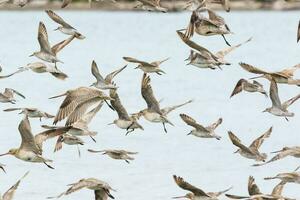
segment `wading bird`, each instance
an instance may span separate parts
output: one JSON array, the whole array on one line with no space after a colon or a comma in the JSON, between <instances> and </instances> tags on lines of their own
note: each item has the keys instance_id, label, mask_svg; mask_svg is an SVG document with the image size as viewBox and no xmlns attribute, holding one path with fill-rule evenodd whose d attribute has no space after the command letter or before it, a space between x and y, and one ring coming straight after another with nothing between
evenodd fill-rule
<instances>
[{"instance_id":1,"label":"wading bird","mask_svg":"<svg viewBox=\"0 0 300 200\"><path fill-rule=\"evenodd\" d=\"M217 192L207 192L207 193L202 190L201 189L194 186L185 181L184 179L175 175L173 175L174 180L177 185L184 190L187 190L191 192L189 194L188 192L185 196L173 197L173 199L184 198L186 198L192 200L218 200L218 197L230 190L232 187L229 188L223 191Z\"/></svg>"},{"instance_id":2,"label":"wading bird","mask_svg":"<svg viewBox=\"0 0 300 200\"><path fill-rule=\"evenodd\" d=\"M57 23L61 25L56 29L55 30L55 31L58 30L65 34L69 35L73 35L78 39L82 39L86 38L80 33L76 29L66 22L59 16L54 12L51 10L47 10L45 11L52 20Z\"/></svg>"},{"instance_id":3,"label":"wading bird","mask_svg":"<svg viewBox=\"0 0 300 200\"><path fill-rule=\"evenodd\" d=\"M132 132L136 129L139 129L144 130L142 126L138 123L136 117L130 116L128 115L127 111L123 105L122 104L117 92L117 89L111 89L109 95L114 100L110 102L112 106L117 113L118 115L118 119L114 120L113 123L108 124L114 124L117 126L122 129L126 129L126 135Z\"/></svg>"},{"instance_id":4,"label":"wading bird","mask_svg":"<svg viewBox=\"0 0 300 200\"><path fill-rule=\"evenodd\" d=\"M67 117L66 126L67 126L71 125L77 121L82 118L88 108L94 104L103 100L114 100L108 96L107 96L101 91L96 89L85 87L81 87L71 90L69 90L66 92L60 95L49 98L51 99L66 96L57 113L54 119L53 125Z\"/></svg>"},{"instance_id":5,"label":"wading bird","mask_svg":"<svg viewBox=\"0 0 300 200\"><path fill-rule=\"evenodd\" d=\"M272 107L267 108L262 112L267 112L276 116L285 117L285 118L288 122L288 118L286 117L293 117L294 115L294 113L290 112L287 110L290 105L291 105L300 98L300 94L288 100L283 103L281 103L280 99L279 99L277 83L276 82L274 79L272 79L270 85L270 98L272 102Z\"/></svg>"},{"instance_id":6,"label":"wading bird","mask_svg":"<svg viewBox=\"0 0 300 200\"><path fill-rule=\"evenodd\" d=\"M252 165L255 166L261 166L284 158L290 156L297 158L300 158L300 146L295 146L293 147L285 147L278 151L271 152L271 153L275 153L277 154L268 161L264 163ZM295 171L297 171L296 169Z\"/></svg>"},{"instance_id":7,"label":"wading bird","mask_svg":"<svg viewBox=\"0 0 300 200\"><path fill-rule=\"evenodd\" d=\"M197 137L206 138L215 138L218 140L222 139L220 138L222 137L218 135L214 132L217 127L223 122L222 118L220 118L214 123L209 126L205 127L198 123L192 118L189 116L185 114L180 114L181 119L188 125L194 127L195 129L189 132L188 135L193 135Z\"/></svg>"},{"instance_id":8,"label":"wading bird","mask_svg":"<svg viewBox=\"0 0 300 200\"><path fill-rule=\"evenodd\" d=\"M134 160L134 157L133 157L129 155L134 155L139 153L137 152L133 152L122 150L112 150L110 149L97 151L97 150L88 149L89 152L94 153L102 153L103 155L107 155L112 158L118 160L125 160L125 162L130 163L129 160Z\"/></svg>"},{"instance_id":9,"label":"wading bird","mask_svg":"<svg viewBox=\"0 0 300 200\"><path fill-rule=\"evenodd\" d=\"M17 182L6 191L2 197L1 196L0 194L0 199L3 200L13 200L14 198L15 193L19 186L21 182L29 173L30 172L26 172Z\"/></svg>"},{"instance_id":10,"label":"wading bird","mask_svg":"<svg viewBox=\"0 0 300 200\"><path fill-rule=\"evenodd\" d=\"M15 104L16 102L15 98L15 94L23 98L24 100L25 98L26 97L17 91L11 88L5 88L4 92L2 93L0 93L0 102L3 103L10 103Z\"/></svg>"},{"instance_id":11,"label":"wading bird","mask_svg":"<svg viewBox=\"0 0 300 200\"><path fill-rule=\"evenodd\" d=\"M277 82L276 83L286 84L293 85L300 85L300 79L293 79L294 72L299 69L300 69L300 64L298 64L292 67L284 69L284 70L276 72L268 72L260 69L251 65L244 63L243 64L242 62L238 64L245 70L251 73L258 74L260 74L260 76L251 78L252 79L261 78L265 78L270 81L273 79Z\"/></svg>"},{"instance_id":12,"label":"wading bird","mask_svg":"<svg viewBox=\"0 0 300 200\"><path fill-rule=\"evenodd\" d=\"M263 85L258 82L254 80L252 83L247 80L243 79L240 79L237 83L233 91L230 96L231 97L243 91L243 90L248 92L255 93L253 92L258 92L265 95L267 97L268 97L267 92L264 90Z\"/></svg>"},{"instance_id":13,"label":"wading bird","mask_svg":"<svg viewBox=\"0 0 300 200\"><path fill-rule=\"evenodd\" d=\"M185 38L189 39L190 38L194 35L194 31L195 32L200 35L207 36L217 35L221 35L228 46L231 46L224 36L226 34L232 34L232 33L222 17L218 15L213 11L207 8L201 8L197 9L192 13L189 24L186 30L185 34ZM201 14L201 13L207 11L208 14L208 18Z\"/></svg>"},{"instance_id":14,"label":"wading bird","mask_svg":"<svg viewBox=\"0 0 300 200\"><path fill-rule=\"evenodd\" d=\"M36 108L10 108L8 109L7 109L2 110L6 112L17 111L22 111L18 114L23 114L28 116L30 118L39 118L41 122L42 117L43 118L47 119L52 118L54 118L54 116L46 112L40 110Z\"/></svg>"},{"instance_id":15,"label":"wading bird","mask_svg":"<svg viewBox=\"0 0 300 200\"><path fill-rule=\"evenodd\" d=\"M251 175L248 180L248 192L250 196L242 196L236 195L226 194L227 197L231 199L239 199L258 200L292 200L291 198L287 198L282 196L282 192L286 183L287 182L281 182L274 187L271 194L262 194L259 188L255 182L255 180Z\"/></svg>"},{"instance_id":16,"label":"wading bird","mask_svg":"<svg viewBox=\"0 0 300 200\"><path fill-rule=\"evenodd\" d=\"M10 149L7 153L3 154L0 155L0 156L9 155L15 156L17 158L24 161L29 162L39 163L43 163L48 167L52 169L54 169L53 167L46 163L48 162L52 162L52 160L47 159L43 157L42 156L42 149L38 146L37 141L33 135L32 135L30 123L27 116L25 116L23 120L21 122L18 127L22 140L21 144L19 148Z\"/></svg>"},{"instance_id":17,"label":"wading bird","mask_svg":"<svg viewBox=\"0 0 300 200\"><path fill-rule=\"evenodd\" d=\"M272 127L271 127L262 135L258 138L253 141L249 147L248 147L241 143L241 140L235 135L230 131L228 131L228 133L229 137L233 144L234 145L239 148L235 153L239 153L242 156L246 158L255 160L256 161L261 161L265 162L266 157L267 159L267 154L259 152L259 149L263 143L266 138L269 138L272 132Z\"/></svg>"},{"instance_id":18,"label":"wading bird","mask_svg":"<svg viewBox=\"0 0 300 200\"><path fill-rule=\"evenodd\" d=\"M109 184L103 181L93 178L89 178L85 179L82 179L75 183L69 184L69 186L71 186L68 190L62 193L56 197L48 197L48 199L59 198L65 195L68 195L81 189L86 188L94 191L95 196L95 200L107 200L109 196L109 198L114 199L114 198L110 192L111 190L114 191Z\"/></svg>"},{"instance_id":19,"label":"wading bird","mask_svg":"<svg viewBox=\"0 0 300 200\"><path fill-rule=\"evenodd\" d=\"M128 57L123 57L123 59L129 62L133 63L137 63L139 65L134 69L140 69L145 73L155 73L159 75L165 74L165 73L161 68L160 70L160 65L166 61L170 59L168 58L167 58L163 60L159 61L155 61L150 63L143 61L138 60L134 58Z\"/></svg>"},{"instance_id":20,"label":"wading bird","mask_svg":"<svg viewBox=\"0 0 300 200\"><path fill-rule=\"evenodd\" d=\"M91 86L93 86L99 89L105 90L108 89L116 89L117 87L112 82L113 78L117 75L127 67L127 65L121 68L114 71L109 74L104 78L102 76L99 71L98 67L95 61L93 61L91 66L91 70L92 74L96 79L96 83L95 81Z\"/></svg>"}]
</instances>

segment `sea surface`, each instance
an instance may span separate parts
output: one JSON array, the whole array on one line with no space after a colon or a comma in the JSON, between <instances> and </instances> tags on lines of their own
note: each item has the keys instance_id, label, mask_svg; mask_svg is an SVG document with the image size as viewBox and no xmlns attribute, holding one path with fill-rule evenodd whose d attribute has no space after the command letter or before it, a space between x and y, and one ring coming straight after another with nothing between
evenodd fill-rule
<instances>
[{"instance_id":1,"label":"sea surface","mask_svg":"<svg viewBox=\"0 0 300 200\"><path fill-rule=\"evenodd\" d=\"M70 76L66 81L60 81L48 74L38 74L28 71L0 81L0 91L7 87L13 88L25 95L25 100L17 97L17 105L0 104L0 110L12 107L37 107L52 114L56 113L63 99L47 99L50 97L81 86L88 86L95 80L90 71L90 66L93 59L97 62L101 73L104 75L127 64L121 57L129 56L150 62L170 57L161 67L167 73L161 76L151 73L151 84L157 99L162 100L161 107L175 105L193 98L194 102L169 114L169 118L176 126L167 126L168 133L164 132L161 124L154 124L142 119L143 131L138 130L125 137L125 131L108 124L117 118L117 114L104 105L90 125L90 129L98 132L96 144L89 138L84 138L86 144L80 147L82 157L78 156L76 146L64 146L60 152L53 153L55 139L47 141L44 147L44 157L54 160L54 171L41 164L23 162L11 156L0 157L0 163L6 164L7 174L0 173L0 191L3 193L27 171L31 171L21 184L15 195L15 200L38 200L57 195L67 189L67 185L83 178L95 177L109 183L117 191L112 193L118 200L140 200L167 199L187 193L176 185L172 178L173 174L184 177L187 181L207 191L218 191L234 186L230 193L243 195L247 195L247 183L249 175L254 176L263 193L270 193L278 181L264 181L264 177L276 175L281 172L292 172L300 163L300 159L288 158L259 168L251 167L255 162L233 153L236 149L229 140L227 131L232 130L247 146L273 125L272 135L261 147L262 152L270 153L283 147L300 145L300 101L289 107L296 115L288 121L261 111L271 105L271 100L260 94L242 93L231 98L229 97L237 81L241 78L250 78L254 75L243 70L237 63L245 62L269 71L277 71L300 63L300 45L296 43L296 32L300 12L239 12L221 13L234 34L226 37L231 44L237 44L253 37L252 41L229 54L225 59L233 65L223 67L223 70L206 70L186 65L184 59L188 57L190 49L180 40L175 31L186 27L190 16L189 12L173 13L78 11L58 11L56 12L86 36L86 40L75 40L57 56L65 63L57 66ZM38 49L37 33L39 21L43 21L47 27L50 43L55 44L68 36L53 30L58 26L42 11L8 12L0 11L0 63L3 68L2 74L7 74L38 59L28 56ZM130 114L147 107L140 93L142 72L134 68L135 64L129 64L125 70L115 78L121 100ZM22 116L14 112L0 112L0 153L5 153L11 148L20 146L21 139L17 128ZM187 135L192 128L186 125L179 117L179 113L186 113L205 126L211 124L221 116L224 123L215 131L223 137L220 141L213 139L205 139ZM114 160L106 156L87 152L88 148L97 149L121 149L140 152L129 165L124 161ZM193 40L214 52L227 47L221 36L206 37L195 35ZM297 86L279 85L279 95L282 101L299 94L300 90ZM72 200L93 199L93 192L89 190L82 190L60 199ZM300 185L288 184L284 190L284 195L295 198L300 198ZM39 126L45 124L52 125L52 120L31 119L32 131L34 135L44 130ZM270 83L266 80L259 80L268 91ZM298 71L295 76L300 78Z\"/></svg>"}]
</instances>

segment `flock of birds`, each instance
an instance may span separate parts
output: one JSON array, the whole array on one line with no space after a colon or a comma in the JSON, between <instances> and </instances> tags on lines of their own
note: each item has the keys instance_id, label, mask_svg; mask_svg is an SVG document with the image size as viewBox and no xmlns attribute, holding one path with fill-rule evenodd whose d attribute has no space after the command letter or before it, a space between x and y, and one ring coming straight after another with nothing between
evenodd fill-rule
<instances>
[{"instance_id":1,"label":"flock of birds","mask_svg":"<svg viewBox=\"0 0 300 200\"><path fill-rule=\"evenodd\" d=\"M138 122L142 116L149 122L162 124L163 130L167 132L166 124L174 125L168 118L168 114L178 108L190 104L192 100L173 106L161 108L160 103L156 98L152 89L150 75L154 74L161 75L166 73L159 67L170 58L158 61L149 62L130 57L122 57L127 63L132 63L143 72L141 83L141 94L147 105L147 108L130 115L122 104L117 92L119 88L113 79L123 71L127 66L117 69L106 76L102 76L95 61L91 64L91 73L97 80L88 87L84 86L69 90L62 94L49 98L51 99L65 97L55 116L35 108L9 108L4 110L5 112L20 111L24 116L18 127L21 137L21 147L11 149L6 153L0 156L10 155L27 162L41 163L54 170L50 164L53 160L43 157L43 143L52 138L58 138L54 150L58 151L62 149L62 145L85 145L81 137L89 137L95 142L97 132L89 130L89 123L100 110L105 102L119 117L111 123L126 131L126 135L138 129L144 130L143 126ZM186 29L178 30L177 33L183 42L191 48L190 56L187 58L188 64L201 68L214 70L219 69L224 65L231 65L223 58L229 53L252 39L231 47L224 35L232 33L223 18L208 7L212 3L220 3L228 13L230 9L229 0L191 0L186 2L186 8L194 8L188 25ZM38 73L49 73L58 79L63 80L69 76L58 69L58 63L64 63L56 55L75 39L82 40L86 37L52 10L46 10L47 15L55 22L59 24L57 30L69 37L53 46L49 43L47 30L44 23L40 22L38 28L38 41L41 49L30 56L34 56L40 60L19 69L12 74L0 76L0 80L28 70ZM276 116L282 117L287 120L295 115L287 109L300 98L299 94L282 103L278 94L278 84L284 84L300 86L300 79L293 79L293 73L300 68L300 64L277 72L269 72L245 63L240 63L241 67L248 72L260 75L251 79L264 78L270 81L269 96L262 84L255 80L251 81L244 79L238 81L230 97L234 96L243 91L260 93L270 98L272 105L264 111ZM173 198L185 198L193 200L216 200L223 194L232 199L273 200L288 200L292 199L281 195L286 183L295 183L300 184L300 174L297 167L296 171L278 174L273 177L265 177L266 180L277 179L281 180L274 188L271 194L262 193L256 184L254 178L250 176L248 182L248 195L233 195L227 193L231 188L218 192L205 192L199 188L192 185L179 176L173 176L175 182L181 189L191 191L183 196ZM291 156L300 158L300 146L285 147L278 151L274 151L275 156L267 161L267 154L258 151L265 140L271 136L272 126L267 131L253 141L249 146L245 145L232 131L228 131L228 135L233 145L237 147L236 153L246 158L257 161L253 166L261 166ZM108 183L94 178L87 178L71 184L69 189L57 196L48 198L59 198L85 188L93 190L96 200L115 199L110 191L115 191ZM202 138L214 138L220 141L221 137L214 132L222 122L222 118L207 126L202 125L187 114L181 113L180 117L185 123L193 128L188 135L192 135ZM190 39L196 33L203 36L220 35L229 47L214 53L194 42ZM87 149L92 153L101 153L107 155L113 159L123 160L128 163L134 159L134 155L138 153L125 150L117 150L113 149L99 150ZM43 125L44 131L35 135L32 134L29 118L54 118L53 125ZM0 94L0 103L16 104L16 95L25 98L21 93L11 88L6 88L4 92ZM166 12L168 10L162 7L159 0L138 0L141 4L143 9ZM22 179L27 176L28 172L2 196L2 200L11 200ZM55 125L66 118L66 122L64 126ZM62 7L67 6L71 1L64 0ZM300 39L300 22L297 37L297 43ZM1 164L0 168L5 172L5 165ZM208 16L203 15L207 12Z\"/></svg>"}]
</instances>

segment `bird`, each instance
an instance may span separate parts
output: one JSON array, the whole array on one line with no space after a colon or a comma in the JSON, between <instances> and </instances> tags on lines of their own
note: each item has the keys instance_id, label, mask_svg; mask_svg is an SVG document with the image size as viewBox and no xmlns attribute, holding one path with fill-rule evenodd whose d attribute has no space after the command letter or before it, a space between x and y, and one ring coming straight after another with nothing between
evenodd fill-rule
<instances>
[{"instance_id":1,"label":"bird","mask_svg":"<svg viewBox=\"0 0 300 200\"><path fill-rule=\"evenodd\" d=\"M300 87L300 79L293 79L293 75L296 70L300 69L300 64L298 64L292 67L284 69L284 70L276 72L268 72L260 69L256 67L246 63L240 62L239 65L245 70L251 73L258 74L260 74L260 76L251 78L252 79L261 78L265 78L269 80L270 82L273 78L276 82L277 83L293 85L299 85Z\"/></svg>"},{"instance_id":2,"label":"bird","mask_svg":"<svg viewBox=\"0 0 300 200\"><path fill-rule=\"evenodd\" d=\"M290 105L291 105L300 98L300 94L296 95L295 97L291 98L283 103L281 103L280 99L279 99L277 83L276 82L274 79L272 79L270 85L270 98L272 102L272 107L267 108L262 112L267 112L276 116L285 117L285 118L288 122L288 118L286 117L293 117L294 115L294 113L290 112L287 110Z\"/></svg>"},{"instance_id":3,"label":"bird","mask_svg":"<svg viewBox=\"0 0 300 200\"><path fill-rule=\"evenodd\" d=\"M12 186L3 194L3 196L0 195L0 199L3 200L13 200L14 198L15 193L19 186L21 182L29 173L29 171L27 172Z\"/></svg>"},{"instance_id":4,"label":"bird","mask_svg":"<svg viewBox=\"0 0 300 200\"><path fill-rule=\"evenodd\" d=\"M161 64L168 60L169 60L169 58L163 59L165 60L151 62L151 63L143 61L141 61L137 59L130 57L124 57L122 58L128 62L134 63L138 63L138 66L134 69L140 69L145 73L155 73L159 75L165 74L165 73L160 67Z\"/></svg>"},{"instance_id":5,"label":"bird","mask_svg":"<svg viewBox=\"0 0 300 200\"><path fill-rule=\"evenodd\" d=\"M97 106L88 112L83 115L84 116L71 125L66 127L62 126L63 127L50 126L46 125L42 125L43 128L51 130L57 130L67 128L69 129L59 138L58 137L57 143L57 147L55 151L55 152L61 149L62 147L62 143L64 143L69 145L73 145L77 144L82 145L85 143L77 136L88 136L95 142L97 141L92 137L98 134L97 133L97 132L89 130L88 126L91 121L99 111L103 105L103 101L101 101Z\"/></svg>"},{"instance_id":6,"label":"bird","mask_svg":"<svg viewBox=\"0 0 300 200\"><path fill-rule=\"evenodd\" d=\"M140 3L138 4L133 8L138 8L148 11L157 11L164 12L164 13L168 11L168 9L161 6L160 1L161 0L136 0Z\"/></svg>"},{"instance_id":7,"label":"bird","mask_svg":"<svg viewBox=\"0 0 300 200\"><path fill-rule=\"evenodd\" d=\"M194 34L194 32L195 32L200 35L207 36L217 35L221 35L228 46L231 46L224 36L226 34L232 34L232 33L228 26L223 18L215 13L215 12L208 8L201 8L197 9L192 13L189 24L184 35L186 39L190 39ZM205 12L206 10L208 14L208 18L201 14L201 12Z\"/></svg>"},{"instance_id":8,"label":"bird","mask_svg":"<svg viewBox=\"0 0 300 200\"><path fill-rule=\"evenodd\" d=\"M267 159L267 154L259 152L259 149L263 143L265 139L269 138L272 132L273 128L271 126L265 133L253 141L249 147L248 147L241 143L241 141L233 132L229 131L228 132L229 137L232 143L237 147L238 147L238 150L233 153L238 153L242 156L249 159L253 159L256 161L261 161L265 162L266 157Z\"/></svg>"},{"instance_id":9,"label":"bird","mask_svg":"<svg viewBox=\"0 0 300 200\"><path fill-rule=\"evenodd\" d=\"M287 183L293 183L300 184L300 173L298 172L291 172L289 173L280 173L273 177L267 177L263 179L266 180L278 179Z\"/></svg>"},{"instance_id":10,"label":"bird","mask_svg":"<svg viewBox=\"0 0 300 200\"><path fill-rule=\"evenodd\" d=\"M34 56L38 58L47 62L54 63L60 62L63 63L63 62L59 60L53 50L50 46L48 38L47 30L43 22L41 22L39 23L38 34L38 40L40 47L40 51L35 52L29 56Z\"/></svg>"},{"instance_id":11,"label":"bird","mask_svg":"<svg viewBox=\"0 0 300 200\"><path fill-rule=\"evenodd\" d=\"M236 85L230 96L230 98L239 93L243 91L243 90L248 92L255 93L253 92L258 92L265 95L267 97L268 97L267 93L264 89L262 84L257 81L253 80L252 84L251 82L243 78L239 80Z\"/></svg>"},{"instance_id":12,"label":"bird","mask_svg":"<svg viewBox=\"0 0 300 200\"><path fill-rule=\"evenodd\" d=\"M32 0L0 0L0 5L6 3L11 3L20 7L23 7L31 1Z\"/></svg>"},{"instance_id":13,"label":"bird","mask_svg":"<svg viewBox=\"0 0 300 200\"><path fill-rule=\"evenodd\" d=\"M105 90L110 89L114 89L118 88L114 85L112 83L113 78L117 75L127 67L127 65L126 65L123 67L114 71L109 74L104 78L102 76L99 71L97 64L95 61L93 61L91 66L91 70L92 74L96 79L96 83L95 81L91 86L93 86L99 89Z\"/></svg>"},{"instance_id":14,"label":"bird","mask_svg":"<svg viewBox=\"0 0 300 200\"><path fill-rule=\"evenodd\" d=\"M114 150L110 149L100 150L96 150L88 149L89 152L94 153L103 153L103 155L107 155L112 158L114 159L121 160L126 160L124 161L128 163L128 164L130 163L129 160L134 160L134 157L130 156L133 155L138 154L138 152L134 152L123 150Z\"/></svg>"},{"instance_id":15,"label":"bird","mask_svg":"<svg viewBox=\"0 0 300 200\"><path fill-rule=\"evenodd\" d=\"M300 38L300 20L299 20L297 32L297 44L299 42Z\"/></svg>"},{"instance_id":16,"label":"bird","mask_svg":"<svg viewBox=\"0 0 300 200\"><path fill-rule=\"evenodd\" d=\"M150 76L148 76L145 72L143 75L141 87L141 93L143 98L147 104L147 109L145 109L139 112L138 115L142 116L147 120L153 123L162 123L164 128L164 130L167 134L167 128L166 130L165 124L167 123L173 126L175 125L167 119L167 116L165 116L160 108L159 102L158 102L153 93L152 87L151 87L150 83L151 81Z\"/></svg>"},{"instance_id":17,"label":"bird","mask_svg":"<svg viewBox=\"0 0 300 200\"><path fill-rule=\"evenodd\" d=\"M207 193L202 190L201 189L194 186L187 182L181 177L174 175L173 176L175 182L181 189L190 191L190 193L187 193L185 196L173 197L173 199L182 198L186 198L192 200L218 200L218 197L230 190L232 187L229 188L223 191L217 192L209 192Z\"/></svg>"},{"instance_id":18,"label":"bird","mask_svg":"<svg viewBox=\"0 0 300 200\"><path fill-rule=\"evenodd\" d=\"M209 126L205 127L198 123L192 118L189 116L185 114L180 114L181 119L188 125L193 127L195 128L186 135L193 135L197 137L206 138L215 138L218 140L222 139L221 138L221 136L220 136L215 133L215 129L223 122L222 118L220 118L214 123Z\"/></svg>"},{"instance_id":19,"label":"bird","mask_svg":"<svg viewBox=\"0 0 300 200\"><path fill-rule=\"evenodd\" d=\"M276 161L284 158L288 156L292 156L296 158L300 158L300 146L295 146L291 147L283 147L281 150L272 152L270 153L275 153L277 154L268 161L264 163L258 164L253 165L255 166L260 166Z\"/></svg>"},{"instance_id":20,"label":"bird","mask_svg":"<svg viewBox=\"0 0 300 200\"><path fill-rule=\"evenodd\" d=\"M276 200L293 200L290 198L284 197L282 196L282 192L286 183L287 182L282 181L274 187L271 194L263 194L260 190L256 183L255 182L255 178L254 180L253 176L249 176L248 183L248 192L250 196L241 196L237 195L225 194L228 198L233 199L239 199L258 200L271 200L269 199Z\"/></svg>"},{"instance_id":21,"label":"bird","mask_svg":"<svg viewBox=\"0 0 300 200\"><path fill-rule=\"evenodd\" d=\"M64 143L68 145L76 145L77 147L77 149L79 157L81 156L81 151L80 153L79 145L84 145L84 141L78 137L74 135L71 135L67 133L60 135L57 140L55 147L54 152L56 152L62 149L63 142Z\"/></svg>"},{"instance_id":22,"label":"bird","mask_svg":"<svg viewBox=\"0 0 300 200\"><path fill-rule=\"evenodd\" d=\"M184 34L180 31L182 30L177 30L177 33L183 42L188 45L192 49L190 55L185 61L189 61L190 62L186 65L193 65L200 68L205 68L216 69L217 67L221 69L222 64L223 65L231 65L231 63L227 62L224 58L226 55L246 43L250 42L252 38L250 38L244 42L221 50L215 53L210 52L209 50L199 45L187 38L185 38Z\"/></svg>"},{"instance_id":23,"label":"bird","mask_svg":"<svg viewBox=\"0 0 300 200\"><path fill-rule=\"evenodd\" d=\"M82 39L86 38L80 33L76 29L66 22L59 16L53 11L51 10L45 10L45 11L52 20L57 23L62 25L55 29L55 31L58 30L65 34L69 35L73 35L78 39Z\"/></svg>"},{"instance_id":24,"label":"bird","mask_svg":"<svg viewBox=\"0 0 300 200\"><path fill-rule=\"evenodd\" d=\"M118 119L115 120L111 123L108 125L114 124L118 127L122 129L126 129L126 135L127 135L132 132L136 129L139 129L144 130L144 128L137 122L136 118L128 115L127 111L123 105L122 104L116 89L111 89L109 95L114 100L110 102L115 111L116 111L118 115Z\"/></svg>"},{"instance_id":25,"label":"bird","mask_svg":"<svg viewBox=\"0 0 300 200\"><path fill-rule=\"evenodd\" d=\"M226 12L230 12L230 1L228 0L191 0L187 2L185 7L184 9L190 8L195 6L197 8L205 6L207 7L209 4L213 3L217 4L221 4L224 9Z\"/></svg>"},{"instance_id":26,"label":"bird","mask_svg":"<svg viewBox=\"0 0 300 200\"><path fill-rule=\"evenodd\" d=\"M24 100L25 98L25 96L14 89L10 88L5 88L4 92L2 93L0 93L0 102L3 103L10 103L14 104L16 103L15 96L16 95L17 95L23 98Z\"/></svg>"},{"instance_id":27,"label":"bird","mask_svg":"<svg viewBox=\"0 0 300 200\"><path fill-rule=\"evenodd\" d=\"M90 190L93 190L95 195L95 200L107 200L109 196L109 198L114 199L114 198L110 192L111 191L115 191L109 184L103 181L99 180L95 178L85 178L87 179L82 179L75 183L69 184L69 186L71 186L68 190L62 193L56 197L48 197L48 199L59 198L65 195L68 195L81 189L86 188Z\"/></svg>"},{"instance_id":28,"label":"bird","mask_svg":"<svg viewBox=\"0 0 300 200\"><path fill-rule=\"evenodd\" d=\"M63 2L61 8L64 8L68 6L72 1L73 0L63 0ZM92 6L92 0L88 0L90 7ZM116 3L116 1L114 0L110 0L111 2ZM103 0L94 0L98 2L101 1L105 1Z\"/></svg>"},{"instance_id":29,"label":"bird","mask_svg":"<svg viewBox=\"0 0 300 200\"><path fill-rule=\"evenodd\" d=\"M27 162L42 163L43 163L48 167L52 169L54 169L53 167L46 163L53 161L42 157L42 149L38 147L38 146L34 137L32 134L31 130L31 126L27 116L25 116L20 123L18 128L21 136L22 140L20 147L11 149L6 153L5 154L1 154L0 156L10 155L14 156L19 159Z\"/></svg>"},{"instance_id":30,"label":"bird","mask_svg":"<svg viewBox=\"0 0 300 200\"><path fill-rule=\"evenodd\" d=\"M30 70L36 73L49 73L56 78L62 80L66 80L64 79L68 78L68 75L61 71L56 67L55 66L46 64L42 62L33 62L35 63L30 63L23 67L21 67L14 73L18 73L23 72L29 70Z\"/></svg>"},{"instance_id":31,"label":"bird","mask_svg":"<svg viewBox=\"0 0 300 200\"><path fill-rule=\"evenodd\" d=\"M18 111L18 110L22 111L18 114L24 114L31 118L39 118L41 122L42 117L43 118L47 118L45 119L54 118L54 116L46 112L40 110L36 108L10 108L2 110L5 112Z\"/></svg>"},{"instance_id":32,"label":"bird","mask_svg":"<svg viewBox=\"0 0 300 200\"><path fill-rule=\"evenodd\" d=\"M49 98L52 99L60 97L65 96L66 96L57 113L54 119L53 125L54 124L55 125L56 124L67 117L66 126L71 125L77 121L82 118L88 108L94 104L103 100L113 100L113 99L106 95L101 91L100 90L86 87L81 87L71 90L69 90L63 94L52 97Z\"/></svg>"}]
</instances>

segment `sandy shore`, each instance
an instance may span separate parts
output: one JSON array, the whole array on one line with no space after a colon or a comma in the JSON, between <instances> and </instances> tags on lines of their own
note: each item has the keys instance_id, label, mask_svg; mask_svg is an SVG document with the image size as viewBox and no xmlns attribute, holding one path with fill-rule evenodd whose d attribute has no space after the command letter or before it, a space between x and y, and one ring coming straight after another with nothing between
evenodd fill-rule
<instances>
[{"instance_id":1,"label":"sandy shore","mask_svg":"<svg viewBox=\"0 0 300 200\"><path fill-rule=\"evenodd\" d=\"M283 0L279 0L274 2L265 3L254 1L249 0L247 1L235 1L231 3L231 9L234 10L296 10L300 9L300 1L294 2L287 2ZM125 2L121 1L117 3L103 2L93 2L91 8L88 3L73 3L65 9L70 10L80 10L84 9L101 10L120 11L118 10L124 11L128 11L137 10L133 7L137 4L134 2ZM42 1L35 1L27 5L22 9L27 10L38 10L47 8L48 9L60 9L61 3L57 2L49 3L46 1L40 0ZM172 2L162 1L162 5L167 8L171 11L182 11L186 1L181 0L177 0ZM20 8L14 5L7 4L0 7L0 10L20 10ZM212 5L211 7L214 9L223 9L218 5Z\"/></svg>"}]
</instances>

